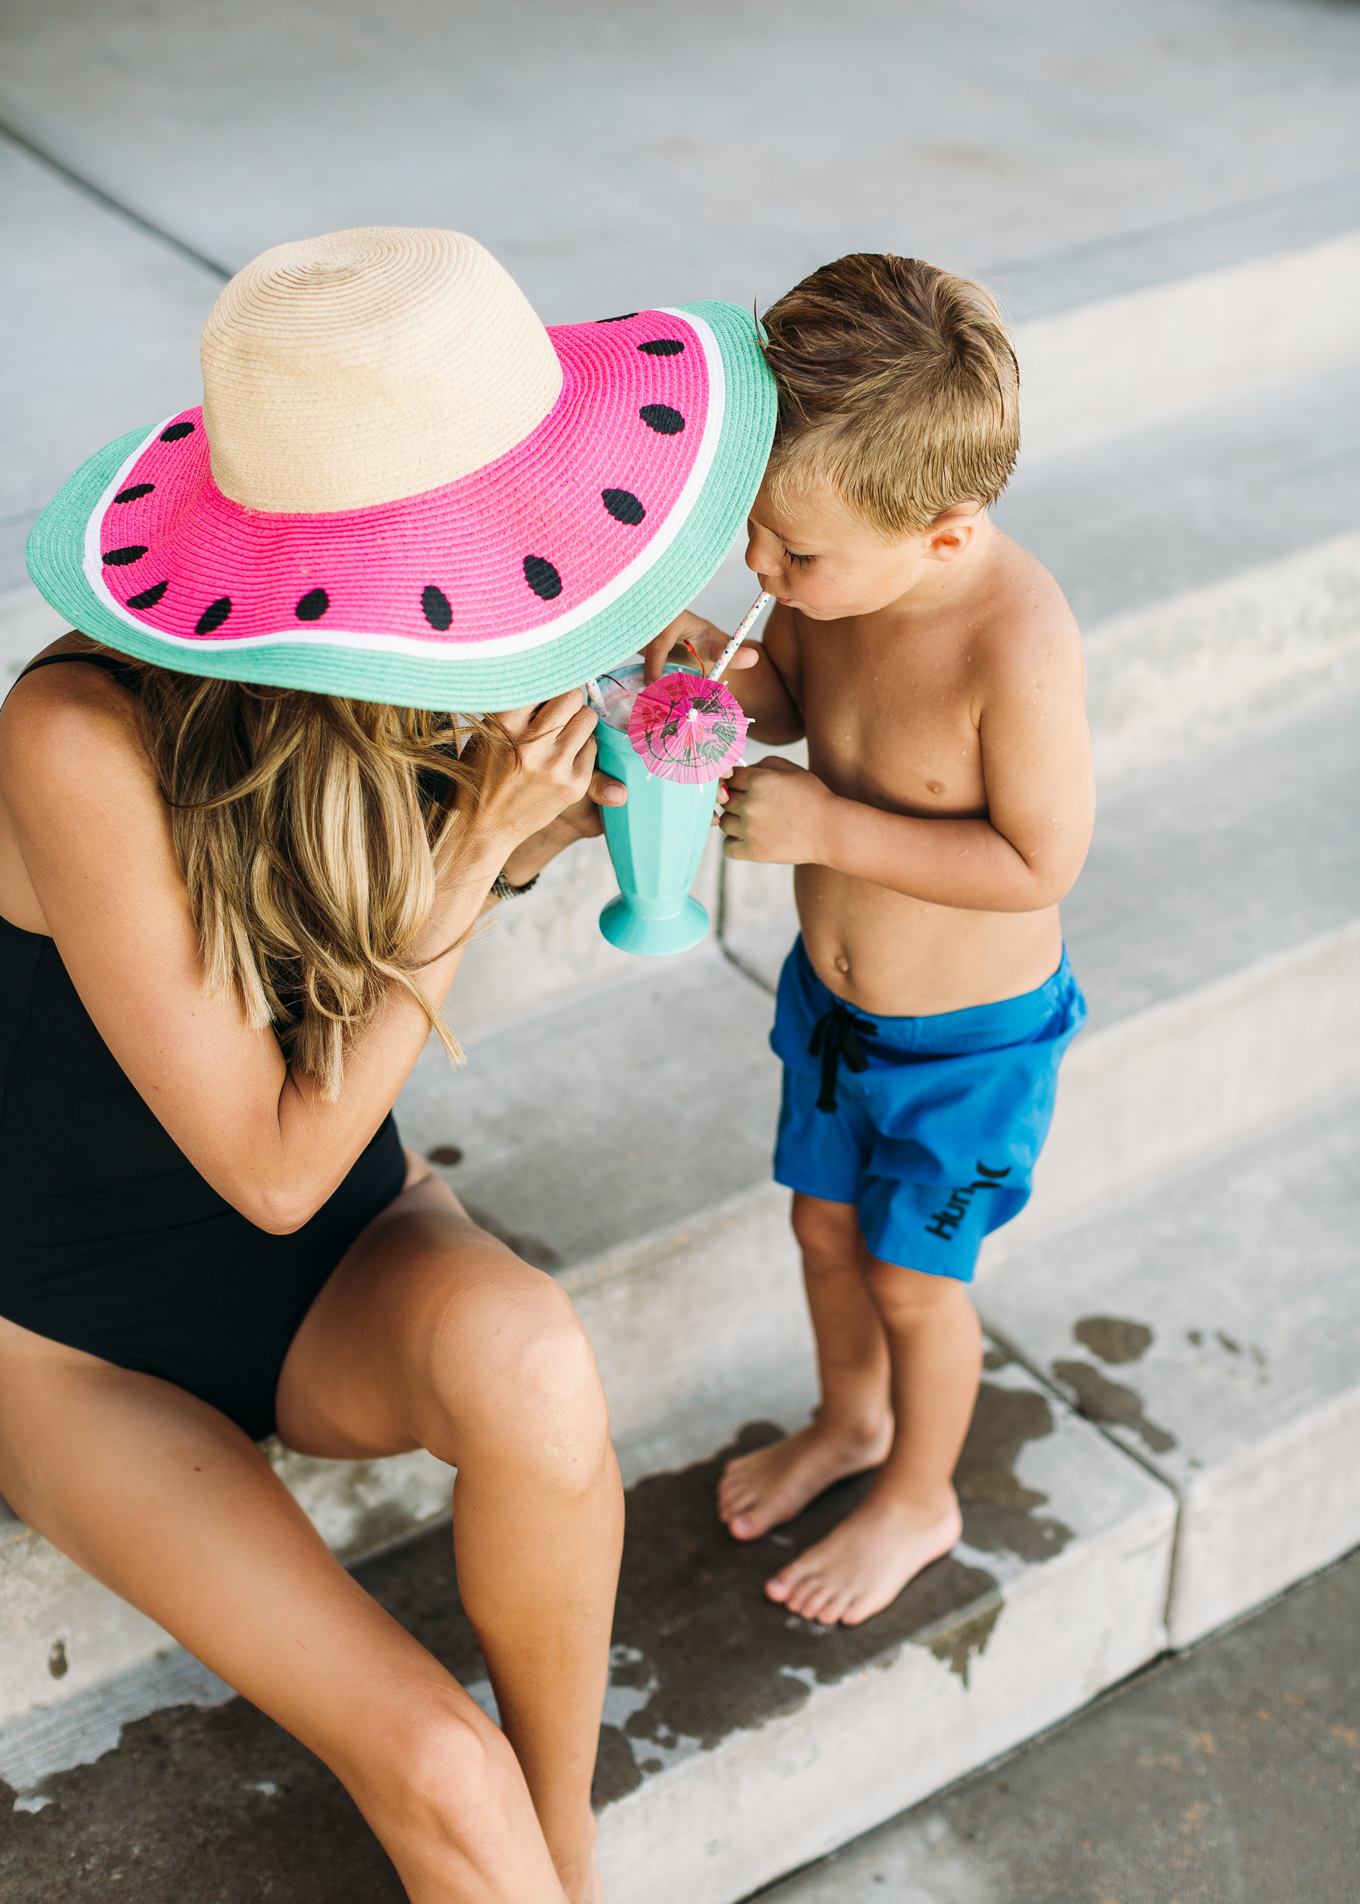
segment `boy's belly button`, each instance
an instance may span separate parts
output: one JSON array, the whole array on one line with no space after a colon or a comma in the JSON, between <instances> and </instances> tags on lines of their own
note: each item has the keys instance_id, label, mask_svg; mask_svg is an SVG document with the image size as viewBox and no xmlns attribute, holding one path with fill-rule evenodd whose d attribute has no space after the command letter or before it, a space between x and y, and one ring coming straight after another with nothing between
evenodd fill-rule
<instances>
[{"instance_id":1,"label":"boy's belly button","mask_svg":"<svg viewBox=\"0 0 1360 1904\"><path fill-rule=\"evenodd\" d=\"M848 976L851 968L849 959L843 954L837 954L833 962L836 970L843 975Z\"/></svg>"}]
</instances>

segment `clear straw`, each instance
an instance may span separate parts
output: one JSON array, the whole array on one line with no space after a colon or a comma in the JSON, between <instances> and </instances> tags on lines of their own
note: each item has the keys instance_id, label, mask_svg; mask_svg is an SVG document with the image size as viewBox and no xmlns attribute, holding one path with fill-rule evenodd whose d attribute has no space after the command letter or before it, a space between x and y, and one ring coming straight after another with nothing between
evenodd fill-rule
<instances>
[{"instance_id":1,"label":"clear straw","mask_svg":"<svg viewBox=\"0 0 1360 1904\"><path fill-rule=\"evenodd\" d=\"M714 680L720 678L741 644L750 632L758 618L774 597L768 592L763 590L726 645L711 672L709 679Z\"/></svg>"}]
</instances>

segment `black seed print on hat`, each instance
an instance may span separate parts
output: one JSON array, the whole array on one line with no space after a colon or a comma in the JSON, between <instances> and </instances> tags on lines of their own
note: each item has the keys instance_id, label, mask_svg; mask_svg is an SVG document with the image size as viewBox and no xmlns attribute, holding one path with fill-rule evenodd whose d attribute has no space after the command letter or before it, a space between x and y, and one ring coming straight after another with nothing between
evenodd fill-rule
<instances>
[{"instance_id":1,"label":"black seed print on hat","mask_svg":"<svg viewBox=\"0 0 1360 1904\"><path fill-rule=\"evenodd\" d=\"M534 555L524 557L523 567L526 581L535 594L545 600L552 600L562 593L562 582L559 573L553 565L545 559Z\"/></svg>"},{"instance_id":2,"label":"black seed print on hat","mask_svg":"<svg viewBox=\"0 0 1360 1904\"><path fill-rule=\"evenodd\" d=\"M119 492L114 499L115 504L127 504L153 492L155 485L151 483L141 483L129 487Z\"/></svg>"},{"instance_id":3,"label":"black seed print on hat","mask_svg":"<svg viewBox=\"0 0 1360 1904\"><path fill-rule=\"evenodd\" d=\"M187 421L182 421L170 426L161 433L159 440L163 442L171 442L179 440L194 432L195 426L193 422Z\"/></svg>"},{"instance_id":4,"label":"black seed print on hat","mask_svg":"<svg viewBox=\"0 0 1360 1904\"><path fill-rule=\"evenodd\" d=\"M321 588L315 588L306 593L296 604L295 615L301 621L310 622L318 620L327 612L330 604L327 592Z\"/></svg>"},{"instance_id":5,"label":"black seed print on hat","mask_svg":"<svg viewBox=\"0 0 1360 1904\"><path fill-rule=\"evenodd\" d=\"M130 610L144 610L155 606L164 595L168 587L168 581L163 580L139 594L129 599L126 605Z\"/></svg>"},{"instance_id":6,"label":"black seed print on hat","mask_svg":"<svg viewBox=\"0 0 1360 1904\"><path fill-rule=\"evenodd\" d=\"M667 357L683 353L686 347L680 339L662 338L641 343L637 347L640 352L659 357Z\"/></svg>"},{"instance_id":7,"label":"black seed print on hat","mask_svg":"<svg viewBox=\"0 0 1360 1904\"><path fill-rule=\"evenodd\" d=\"M640 417L651 429L665 435L679 434L685 427L685 420L680 412L669 406L661 404L646 404L639 410Z\"/></svg>"},{"instance_id":8,"label":"black seed print on hat","mask_svg":"<svg viewBox=\"0 0 1360 1904\"><path fill-rule=\"evenodd\" d=\"M230 597L224 596L211 603L204 611L195 626L195 634L206 635L213 632L227 620L232 610L232 603Z\"/></svg>"},{"instance_id":9,"label":"black seed print on hat","mask_svg":"<svg viewBox=\"0 0 1360 1904\"><path fill-rule=\"evenodd\" d=\"M423 613L428 623L438 631L443 632L449 628L453 619L451 604L442 591L433 585L426 585L423 590L421 600Z\"/></svg>"},{"instance_id":10,"label":"black seed print on hat","mask_svg":"<svg viewBox=\"0 0 1360 1904\"><path fill-rule=\"evenodd\" d=\"M625 313L618 316L596 321L600 323L616 323L629 320L639 314L635 311L633 312Z\"/></svg>"},{"instance_id":11,"label":"black seed print on hat","mask_svg":"<svg viewBox=\"0 0 1360 1904\"><path fill-rule=\"evenodd\" d=\"M148 545L130 545L105 552L102 557L103 564L110 566L123 566L137 561L148 552Z\"/></svg>"},{"instance_id":12,"label":"black seed print on hat","mask_svg":"<svg viewBox=\"0 0 1360 1904\"><path fill-rule=\"evenodd\" d=\"M643 521L646 511L640 500L632 493L622 489L611 489L602 491L602 499L607 510L617 521L634 527Z\"/></svg>"}]
</instances>

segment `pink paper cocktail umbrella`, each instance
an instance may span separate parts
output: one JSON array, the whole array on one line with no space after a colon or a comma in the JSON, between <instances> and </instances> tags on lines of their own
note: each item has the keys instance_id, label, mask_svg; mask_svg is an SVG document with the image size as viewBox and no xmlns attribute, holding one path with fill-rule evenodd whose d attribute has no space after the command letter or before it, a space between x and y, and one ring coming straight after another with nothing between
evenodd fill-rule
<instances>
[{"instance_id":1,"label":"pink paper cocktail umbrella","mask_svg":"<svg viewBox=\"0 0 1360 1904\"><path fill-rule=\"evenodd\" d=\"M692 784L713 782L741 759L748 723L738 702L723 682L686 672L665 675L638 694L627 729L632 746L651 774L670 781Z\"/></svg>"}]
</instances>

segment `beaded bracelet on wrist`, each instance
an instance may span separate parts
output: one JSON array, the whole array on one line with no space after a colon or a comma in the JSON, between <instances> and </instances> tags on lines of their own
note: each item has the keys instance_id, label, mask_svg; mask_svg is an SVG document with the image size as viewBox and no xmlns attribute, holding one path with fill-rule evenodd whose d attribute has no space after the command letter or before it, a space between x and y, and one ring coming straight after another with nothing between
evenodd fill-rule
<instances>
[{"instance_id":1,"label":"beaded bracelet on wrist","mask_svg":"<svg viewBox=\"0 0 1360 1904\"><path fill-rule=\"evenodd\" d=\"M490 890L492 895L502 900L520 897L528 894L538 882L542 874L538 874L522 885L512 885L503 869L493 883Z\"/></svg>"}]
</instances>

